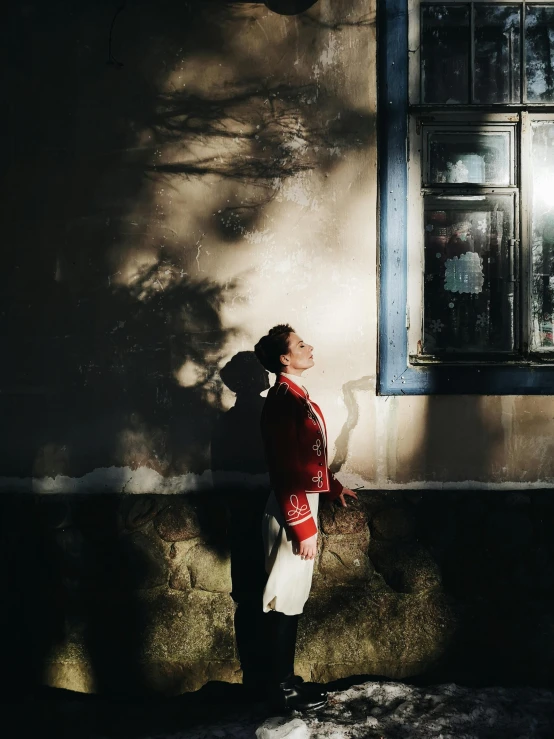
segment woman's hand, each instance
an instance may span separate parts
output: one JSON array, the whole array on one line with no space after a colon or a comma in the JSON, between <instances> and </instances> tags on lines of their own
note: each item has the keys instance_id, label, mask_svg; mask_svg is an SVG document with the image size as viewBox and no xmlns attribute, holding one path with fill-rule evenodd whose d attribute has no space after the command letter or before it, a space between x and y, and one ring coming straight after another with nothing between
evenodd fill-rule
<instances>
[{"instance_id":1,"label":"woman's hand","mask_svg":"<svg viewBox=\"0 0 554 739\"><path fill-rule=\"evenodd\" d=\"M347 506L345 498L345 496L350 496L354 498L355 499L357 499L357 494L353 491L349 489L345 488L343 488L343 492L339 495L339 499L343 507Z\"/></svg>"},{"instance_id":2,"label":"woman's hand","mask_svg":"<svg viewBox=\"0 0 554 739\"><path fill-rule=\"evenodd\" d=\"M317 533L311 537L307 539L300 542L299 547L298 553L303 560L312 560L315 558L317 551Z\"/></svg>"}]
</instances>

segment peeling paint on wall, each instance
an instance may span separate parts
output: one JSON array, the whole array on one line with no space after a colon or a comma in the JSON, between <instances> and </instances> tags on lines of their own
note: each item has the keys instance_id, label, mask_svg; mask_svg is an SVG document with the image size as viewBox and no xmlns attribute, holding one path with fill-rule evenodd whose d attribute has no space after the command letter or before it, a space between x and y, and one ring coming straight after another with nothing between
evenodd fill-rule
<instances>
[{"instance_id":1,"label":"peeling paint on wall","mask_svg":"<svg viewBox=\"0 0 554 739\"><path fill-rule=\"evenodd\" d=\"M180 494L214 490L213 471L207 470L201 474L188 473L183 475L166 477L147 467L132 468L114 467L96 469L79 478L60 475L55 477L27 478L0 477L0 493L12 493L16 492L40 494L79 493ZM218 486L222 487L229 486L249 490L260 488L268 489L269 481L267 474L253 474L238 472L217 471Z\"/></svg>"},{"instance_id":2,"label":"peeling paint on wall","mask_svg":"<svg viewBox=\"0 0 554 739\"><path fill-rule=\"evenodd\" d=\"M199 475L193 473L172 477L164 477L152 469L144 467L136 469L112 467L97 469L80 478L74 478L62 475L51 478L24 478L0 477L0 494L27 493L46 495L59 494L102 494L106 493L180 495L189 493L214 491L213 473L209 470ZM417 480L401 484L391 480L368 480L343 468L338 473L341 483L352 489L392 491L397 490L442 490L446 491L467 490L515 491L526 490L554 489L554 478L532 481L484 482L480 480L471 480L451 482ZM218 488L236 488L244 491L259 490L261 495L265 495L269 485L268 475L218 471Z\"/></svg>"},{"instance_id":3,"label":"peeling paint on wall","mask_svg":"<svg viewBox=\"0 0 554 739\"><path fill-rule=\"evenodd\" d=\"M319 61L322 67L325 68L331 66L339 53L339 48L338 39L336 35L330 35L326 47L319 57Z\"/></svg>"}]
</instances>

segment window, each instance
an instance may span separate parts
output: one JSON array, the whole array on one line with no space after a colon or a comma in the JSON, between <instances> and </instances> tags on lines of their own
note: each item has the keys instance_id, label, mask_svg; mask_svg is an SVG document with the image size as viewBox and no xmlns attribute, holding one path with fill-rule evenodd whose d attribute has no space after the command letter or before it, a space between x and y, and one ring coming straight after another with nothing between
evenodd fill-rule
<instances>
[{"instance_id":1,"label":"window","mask_svg":"<svg viewBox=\"0 0 554 739\"><path fill-rule=\"evenodd\" d=\"M554 3L543 3L442 0L381 0L379 17L380 65L379 115L381 304L380 313L380 391L386 393L476 392L483 393L554 393Z\"/></svg>"}]
</instances>

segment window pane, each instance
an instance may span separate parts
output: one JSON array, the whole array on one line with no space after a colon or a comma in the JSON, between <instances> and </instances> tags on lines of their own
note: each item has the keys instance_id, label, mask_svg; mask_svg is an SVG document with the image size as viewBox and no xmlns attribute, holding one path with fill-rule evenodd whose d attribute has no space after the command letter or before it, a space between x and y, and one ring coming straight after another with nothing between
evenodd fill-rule
<instances>
[{"instance_id":1,"label":"window pane","mask_svg":"<svg viewBox=\"0 0 554 739\"><path fill-rule=\"evenodd\" d=\"M489 133L472 131L468 132L452 131L454 132L429 132L428 137L429 167L429 184L456 183L468 183L498 185L509 185L514 181L511 176L512 168L510 153L510 135L508 131Z\"/></svg>"},{"instance_id":2,"label":"window pane","mask_svg":"<svg viewBox=\"0 0 554 739\"><path fill-rule=\"evenodd\" d=\"M489 103L520 102L520 11L518 6L492 5L475 4L475 70L474 93L475 102Z\"/></svg>"},{"instance_id":3,"label":"window pane","mask_svg":"<svg viewBox=\"0 0 554 739\"><path fill-rule=\"evenodd\" d=\"M554 348L553 333L554 305L554 122L535 122L532 126L532 184L533 188L532 209L532 263L533 275L532 298L532 348L537 350Z\"/></svg>"},{"instance_id":4,"label":"window pane","mask_svg":"<svg viewBox=\"0 0 554 739\"><path fill-rule=\"evenodd\" d=\"M468 103L469 16L469 5L424 5L422 9L422 85L423 103Z\"/></svg>"},{"instance_id":5,"label":"window pane","mask_svg":"<svg viewBox=\"0 0 554 739\"><path fill-rule=\"evenodd\" d=\"M554 9L553 5L545 6L528 5L526 9L526 19L525 23L526 45L527 95L527 100L533 102L550 102L554 100Z\"/></svg>"},{"instance_id":6,"label":"window pane","mask_svg":"<svg viewBox=\"0 0 554 739\"><path fill-rule=\"evenodd\" d=\"M425 209L425 262L423 351L427 354L438 354L446 352L467 353L513 350L513 304L512 257L514 226L514 199L510 196L482 196L478 197L426 198Z\"/></svg>"}]
</instances>

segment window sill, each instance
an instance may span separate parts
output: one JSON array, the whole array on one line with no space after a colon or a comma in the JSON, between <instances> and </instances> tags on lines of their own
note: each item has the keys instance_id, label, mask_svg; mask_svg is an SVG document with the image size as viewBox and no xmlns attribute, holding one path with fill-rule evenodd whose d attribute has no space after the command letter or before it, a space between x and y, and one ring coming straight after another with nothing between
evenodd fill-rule
<instances>
[{"instance_id":1,"label":"window sill","mask_svg":"<svg viewBox=\"0 0 554 739\"><path fill-rule=\"evenodd\" d=\"M430 395L441 394L520 395L554 395L554 364L527 362L521 360L517 362L461 363L448 362L419 364L410 364L394 374L389 371L381 372L379 379L379 395Z\"/></svg>"},{"instance_id":2,"label":"window sill","mask_svg":"<svg viewBox=\"0 0 554 739\"><path fill-rule=\"evenodd\" d=\"M415 366L454 367L503 367L501 366L530 368L533 367L545 367L552 366L554 369L554 355L543 356L535 354L525 358L520 355L506 354L492 354L484 356L470 356L458 355L453 352L451 354L437 355L410 355L409 360L410 365Z\"/></svg>"},{"instance_id":3,"label":"window sill","mask_svg":"<svg viewBox=\"0 0 554 739\"><path fill-rule=\"evenodd\" d=\"M474 357L470 356L458 355L452 353L438 356L428 355L411 355L409 358L410 365L417 366L483 366L487 367L506 366L516 366L529 367L535 364L539 364L530 359L525 359L520 356L514 356L498 355ZM544 366L545 362L541 362L539 366ZM553 359L548 362L554 364Z\"/></svg>"}]
</instances>

